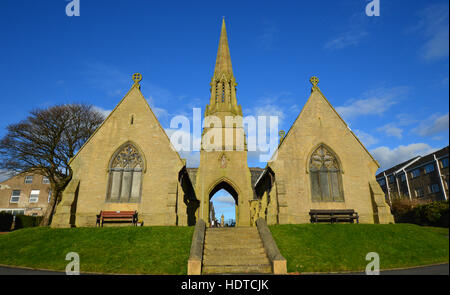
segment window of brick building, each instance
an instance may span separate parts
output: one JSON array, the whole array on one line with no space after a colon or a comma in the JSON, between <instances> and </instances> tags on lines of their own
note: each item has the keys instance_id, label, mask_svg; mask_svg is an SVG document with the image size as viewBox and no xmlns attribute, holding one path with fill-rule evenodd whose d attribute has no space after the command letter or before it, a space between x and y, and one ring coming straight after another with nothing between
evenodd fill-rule
<instances>
[{"instance_id":1,"label":"window of brick building","mask_svg":"<svg viewBox=\"0 0 450 295\"><path fill-rule=\"evenodd\" d=\"M420 175L420 170L418 169L414 169L416 170L411 171L411 177L414 178L419 177Z\"/></svg>"},{"instance_id":2,"label":"window of brick building","mask_svg":"<svg viewBox=\"0 0 450 295\"><path fill-rule=\"evenodd\" d=\"M400 178L402 182L405 182L406 180L406 175L405 174L401 174Z\"/></svg>"},{"instance_id":3,"label":"window of brick building","mask_svg":"<svg viewBox=\"0 0 450 295\"><path fill-rule=\"evenodd\" d=\"M30 196L29 199L29 203L36 203L38 202L40 190L31 190Z\"/></svg>"},{"instance_id":4,"label":"window of brick building","mask_svg":"<svg viewBox=\"0 0 450 295\"><path fill-rule=\"evenodd\" d=\"M432 184L428 186L429 190L429 193L436 193L440 191L439 186L438 184Z\"/></svg>"},{"instance_id":5,"label":"window of brick building","mask_svg":"<svg viewBox=\"0 0 450 295\"><path fill-rule=\"evenodd\" d=\"M44 176L42 180L42 183L45 184L49 184L50 182L48 177Z\"/></svg>"},{"instance_id":6,"label":"window of brick building","mask_svg":"<svg viewBox=\"0 0 450 295\"><path fill-rule=\"evenodd\" d=\"M31 184L33 181L33 176L31 175L29 175L25 177L25 183L27 184Z\"/></svg>"},{"instance_id":7,"label":"window of brick building","mask_svg":"<svg viewBox=\"0 0 450 295\"><path fill-rule=\"evenodd\" d=\"M445 158L441 160L441 167L443 168L447 168L449 163L449 158Z\"/></svg>"},{"instance_id":8,"label":"window of brick building","mask_svg":"<svg viewBox=\"0 0 450 295\"><path fill-rule=\"evenodd\" d=\"M425 173L427 174L433 172L435 170L434 165L435 164L429 164L425 166Z\"/></svg>"},{"instance_id":9,"label":"window of brick building","mask_svg":"<svg viewBox=\"0 0 450 295\"><path fill-rule=\"evenodd\" d=\"M20 192L22 191L18 190L13 190L12 193L10 201L10 203L18 203L20 199Z\"/></svg>"},{"instance_id":10,"label":"window of brick building","mask_svg":"<svg viewBox=\"0 0 450 295\"><path fill-rule=\"evenodd\" d=\"M415 188L415 193L416 197L422 197L423 195L423 189L421 188L417 188L416 190Z\"/></svg>"}]
</instances>

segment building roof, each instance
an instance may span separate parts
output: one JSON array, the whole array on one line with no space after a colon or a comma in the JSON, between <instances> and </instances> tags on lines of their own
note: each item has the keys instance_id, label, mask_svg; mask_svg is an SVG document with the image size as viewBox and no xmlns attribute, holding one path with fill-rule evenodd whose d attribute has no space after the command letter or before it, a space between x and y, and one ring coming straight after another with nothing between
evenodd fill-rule
<instances>
[{"instance_id":1,"label":"building roof","mask_svg":"<svg viewBox=\"0 0 450 295\"><path fill-rule=\"evenodd\" d=\"M420 158L419 160L409 167L408 166L408 170L412 170L416 168L427 164L432 161L434 161L434 155L435 155L437 159L447 156L448 158L449 152L449 146L448 146L436 151L432 153L426 155Z\"/></svg>"},{"instance_id":2,"label":"building roof","mask_svg":"<svg viewBox=\"0 0 450 295\"><path fill-rule=\"evenodd\" d=\"M381 172L376 175L376 178L383 177L384 177L384 174L389 175L396 171L400 170L401 169L409 164L413 161L421 157L419 156L412 158L407 160L388 169Z\"/></svg>"},{"instance_id":3,"label":"building roof","mask_svg":"<svg viewBox=\"0 0 450 295\"><path fill-rule=\"evenodd\" d=\"M255 167L249 167L251 175L251 180L252 187L253 189L256 183L256 182L264 170L263 168ZM196 176L198 169L199 168L186 168L187 171L192 184L195 188L196 182Z\"/></svg>"},{"instance_id":4,"label":"building roof","mask_svg":"<svg viewBox=\"0 0 450 295\"><path fill-rule=\"evenodd\" d=\"M431 161L434 161L434 156L435 154L437 158L440 158L446 156L446 154L448 158L449 150L449 146L446 146L446 147L424 156L418 156L410 159L401 163L381 172L376 175L376 179L384 176L384 174L389 175L393 173L398 172L404 168L408 168L408 170L411 170L416 168L422 166Z\"/></svg>"}]
</instances>

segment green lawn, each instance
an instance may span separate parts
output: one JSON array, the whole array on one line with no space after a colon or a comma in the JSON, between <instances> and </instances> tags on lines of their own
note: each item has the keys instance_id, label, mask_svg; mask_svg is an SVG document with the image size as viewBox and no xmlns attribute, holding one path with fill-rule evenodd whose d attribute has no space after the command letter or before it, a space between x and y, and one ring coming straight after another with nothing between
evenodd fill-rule
<instances>
[{"instance_id":1,"label":"green lawn","mask_svg":"<svg viewBox=\"0 0 450 295\"><path fill-rule=\"evenodd\" d=\"M43 227L24 229L6 234L0 235L0 264L59 270L64 270L68 262L65 258L68 252L77 252L80 257L80 272L87 272L127 273L134 274L186 274L191 241L194 227L116 227L94 228L53 229Z\"/></svg>"},{"instance_id":2,"label":"green lawn","mask_svg":"<svg viewBox=\"0 0 450 295\"><path fill-rule=\"evenodd\" d=\"M288 272L324 272L347 271L364 271L366 266L370 262L365 260L366 254L370 252L377 252L380 257L380 269L386 269L449 262L449 249L448 228L421 227L416 225L406 224L371 225L367 224L303 224L299 225L275 225L270 227L273 236L276 241L281 253L287 260Z\"/></svg>"},{"instance_id":3,"label":"green lawn","mask_svg":"<svg viewBox=\"0 0 450 295\"><path fill-rule=\"evenodd\" d=\"M194 227L121 227L54 229L44 227L24 229L0 235L0 264L59 270L64 270L68 262L65 258L68 252L77 252L80 256L80 271L85 272L94 272L140 274L186 274L191 241ZM449 261L449 229L417 226L408 224L382 225L354 224L303 224L301 225L281 225L269 226L283 256L287 259L288 272L363 271L368 263L365 259L367 252L377 252L380 256L380 265L382 269L423 265Z\"/></svg>"}]
</instances>

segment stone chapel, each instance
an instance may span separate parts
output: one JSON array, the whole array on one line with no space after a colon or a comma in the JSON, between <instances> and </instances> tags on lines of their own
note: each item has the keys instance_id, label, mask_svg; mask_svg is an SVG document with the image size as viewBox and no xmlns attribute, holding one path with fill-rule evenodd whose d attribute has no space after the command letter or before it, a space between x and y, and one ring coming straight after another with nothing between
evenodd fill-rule
<instances>
[{"instance_id":1,"label":"stone chapel","mask_svg":"<svg viewBox=\"0 0 450 295\"><path fill-rule=\"evenodd\" d=\"M137 211L139 220L145 225L164 225L183 226L194 225L199 218L209 223L210 199L217 191L224 189L233 196L236 206L236 226L251 226L259 216L266 219L268 224L310 223L310 209L352 209L359 213L361 223L394 223L393 218L383 192L374 177L379 165L335 110L319 88L317 77L311 78L312 87L310 96L290 130L282 137L273 158L264 169L247 167L247 149L242 121L242 109L237 100L236 88L237 84L233 73L225 23L223 19L215 68L210 85L211 96L205 111L205 118L212 116L224 121L227 116L236 119L231 127L223 123L220 128L212 125L203 129L199 168L187 168L186 163L174 149L167 135L140 90L141 74L133 74L134 84L125 96L70 161L73 172L73 178L65 190L52 221L52 227L84 227L96 225L96 217L101 210L112 211ZM203 143L209 140L210 130L218 134L232 134L237 139L229 146L222 142L221 149L204 147Z\"/></svg>"}]
</instances>

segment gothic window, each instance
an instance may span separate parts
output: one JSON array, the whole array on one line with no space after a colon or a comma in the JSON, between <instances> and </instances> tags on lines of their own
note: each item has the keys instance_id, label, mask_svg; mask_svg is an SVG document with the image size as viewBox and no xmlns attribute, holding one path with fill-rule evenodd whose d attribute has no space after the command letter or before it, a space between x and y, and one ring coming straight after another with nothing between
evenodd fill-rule
<instances>
[{"instance_id":1,"label":"gothic window","mask_svg":"<svg viewBox=\"0 0 450 295\"><path fill-rule=\"evenodd\" d=\"M222 102L224 102L225 98L225 83L222 83Z\"/></svg>"},{"instance_id":2,"label":"gothic window","mask_svg":"<svg viewBox=\"0 0 450 295\"><path fill-rule=\"evenodd\" d=\"M114 202L139 202L140 199L143 167L143 159L136 147L131 144L125 144L118 153L117 151L110 164L109 171L109 176L107 201Z\"/></svg>"},{"instance_id":3,"label":"gothic window","mask_svg":"<svg viewBox=\"0 0 450 295\"><path fill-rule=\"evenodd\" d=\"M216 100L215 98L216 105L218 103L218 99L220 94L219 89L220 91L219 87L219 83L216 83Z\"/></svg>"},{"instance_id":4,"label":"gothic window","mask_svg":"<svg viewBox=\"0 0 450 295\"><path fill-rule=\"evenodd\" d=\"M311 156L309 166L311 185L311 193L313 201L323 201L327 202L340 201L344 201L341 172L339 164L334 154L328 150L325 146L321 145L315 150Z\"/></svg>"}]
</instances>

